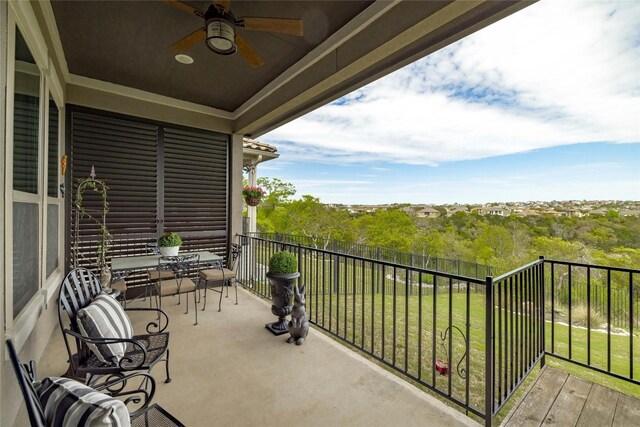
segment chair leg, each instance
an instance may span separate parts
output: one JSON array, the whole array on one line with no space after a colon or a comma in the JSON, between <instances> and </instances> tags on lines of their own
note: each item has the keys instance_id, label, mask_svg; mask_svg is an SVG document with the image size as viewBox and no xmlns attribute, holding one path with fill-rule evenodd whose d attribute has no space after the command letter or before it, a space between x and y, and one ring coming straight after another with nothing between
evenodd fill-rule
<instances>
[{"instance_id":1,"label":"chair leg","mask_svg":"<svg viewBox=\"0 0 640 427\"><path fill-rule=\"evenodd\" d=\"M193 325L198 325L198 317L197 300L195 296L195 289L194 291L194 295L195 317L195 324Z\"/></svg>"},{"instance_id":2,"label":"chair leg","mask_svg":"<svg viewBox=\"0 0 640 427\"><path fill-rule=\"evenodd\" d=\"M188 292L185 296L186 300L186 309L185 314L188 314ZM194 296L195 298L195 293Z\"/></svg>"},{"instance_id":3,"label":"chair leg","mask_svg":"<svg viewBox=\"0 0 640 427\"><path fill-rule=\"evenodd\" d=\"M198 303L202 302L201 301L201 290L200 285L201 287L201 277L198 277L198 280L196 284L196 288L198 291Z\"/></svg>"},{"instance_id":4,"label":"chair leg","mask_svg":"<svg viewBox=\"0 0 640 427\"><path fill-rule=\"evenodd\" d=\"M165 361L166 374L166 378L165 383L170 383L171 381L169 370L169 360L170 351L171 350L167 349Z\"/></svg>"},{"instance_id":5,"label":"chair leg","mask_svg":"<svg viewBox=\"0 0 640 427\"><path fill-rule=\"evenodd\" d=\"M156 308L157 306L158 310L162 310L161 302L162 300L160 295L156 294ZM161 320L160 313L158 313L158 328L161 329ZM150 297L149 297L150 299L152 298Z\"/></svg>"},{"instance_id":6,"label":"chair leg","mask_svg":"<svg viewBox=\"0 0 640 427\"><path fill-rule=\"evenodd\" d=\"M234 283L235 291L236 300L235 305L238 305L238 283L237 279L234 279Z\"/></svg>"},{"instance_id":7,"label":"chair leg","mask_svg":"<svg viewBox=\"0 0 640 427\"><path fill-rule=\"evenodd\" d=\"M207 284L208 282L205 278L204 280L204 301L202 311L205 311L207 299Z\"/></svg>"},{"instance_id":8,"label":"chair leg","mask_svg":"<svg viewBox=\"0 0 640 427\"><path fill-rule=\"evenodd\" d=\"M222 286L220 289L219 307L219 313L221 310L221 304L224 291L224 283L223 281Z\"/></svg>"}]
</instances>

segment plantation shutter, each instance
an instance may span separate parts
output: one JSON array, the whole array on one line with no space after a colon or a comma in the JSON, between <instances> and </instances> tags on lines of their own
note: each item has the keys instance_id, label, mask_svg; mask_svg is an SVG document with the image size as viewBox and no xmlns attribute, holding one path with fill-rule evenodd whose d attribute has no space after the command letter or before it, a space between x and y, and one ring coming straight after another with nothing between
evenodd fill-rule
<instances>
[{"instance_id":1,"label":"plantation shutter","mask_svg":"<svg viewBox=\"0 0 640 427\"><path fill-rule=\"evenodd\" d=\"M113 237L113 244L109 251L109 258L116 256L146 254L146 243L155 239L157 234L157 189L158 185L157 162L157 152L158 126L154 125L89 113L73 112L71 116L70 134L71 138L71 176L73 192L69 195L72 201L72 209L70 234L74 231L76 190L78 181L87 178L94 165L97 179L104 180L108 188L107 197L109 208L106 224ZM95 252L100 229L98 223L86 218L80 221L80 232L79 251L82 255L79 264L91 269L95 268ZM94 191L86 191L82 205L88 213L99 220L102 209L102 198Z\"/></svg>"},{"instance_id":2,"label":"plantation shutter","mask_svg":"<svg viewBox=\"0 0 640 427\"><path fill-rule=\"evenodd\" d=\"M165 230L179 232L184 242L181 251L209 250L223 256L226 252L227 234L228 137L224 135L188 128L181 128L136 118L70 106L69 122L69 165L67 189L74 189L67 197L72 220L67 222L69 264L73 263L71 252L74 243L75 195L78 179L88 178L93 164L97 179L103 179L108 187L107 198L109 205L106 224L114 239L107 258L148 254L147 244L154 242ZM84 255L78 264L95 270L95 252L100 228L94 221L83 219L80 224L79 251ZM102 199L92 191L87 191L82 204L89 213L98 215L102 207ZM146 280L146 271L128 276L127 283L134 286Z\"/></svg>"},{"instance_id":3,"label":"plantation shutter","mask_svg":"<svg viewBox=\"0 0 640 427\"><path fill-rule=\"evenodd\" d=\"M14 100L14 146L13 169L13 189L24 192L34 194L38 194L38 145L39 99L37 96L25 95L16 93Z\"/></svg>"},{"instance_id":4,"label":"plantation shutter","mask_svg":"<svg viewBox=\"0 0 640 427\"><path fill-rule=\"evenodd\" d=\"M227 234L227 146L227 138L223 135L205 132L164 127L164 230L177 232L183 237L185 250L213 250L221 254L225 253Z\"/></svg>"}]
</instances>

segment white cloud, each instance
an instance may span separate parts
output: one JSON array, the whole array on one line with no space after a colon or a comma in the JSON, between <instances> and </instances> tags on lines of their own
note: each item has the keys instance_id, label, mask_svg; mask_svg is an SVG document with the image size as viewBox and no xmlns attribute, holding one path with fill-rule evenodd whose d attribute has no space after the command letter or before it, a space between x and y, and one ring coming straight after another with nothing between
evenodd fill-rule
<instances>
[{"instance_id":1,"label":"white cloud","mask_svg":"<svg viewBox=\"0 0 640 427\"><path fill-rule=\"evenodd\" d=\"M544 1L535 4L457 43L371 84L348 96L349 102L335 102L290 123L262 137L263 141L277 145L280 153L289 160L317 160L335 163L387 162L436 166L440 163L497 156L574 143L599 142L627 143L640 141L640 3L635 1L608 2L598 1Z\"/></svg>"}]
</instances>

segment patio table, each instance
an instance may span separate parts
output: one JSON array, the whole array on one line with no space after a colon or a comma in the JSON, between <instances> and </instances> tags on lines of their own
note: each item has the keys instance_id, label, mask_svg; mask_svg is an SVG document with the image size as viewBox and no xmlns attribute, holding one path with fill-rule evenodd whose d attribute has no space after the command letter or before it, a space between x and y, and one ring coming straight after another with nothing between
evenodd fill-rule
<instances>
[{"instance_id":1,"label":"patio table","mask_svg":"<svg viewBox=\"0 0 640 427\"><path fill-rule=\"evenodd\" d=\"M161 255L143 255L139 256L119 257L111 259L111 269L115 276L120 278L124 277L133 271L154 268L158 267L158 261ZM180 255L190 255L195 254L199 255L199 264L210 265L215 267L222 264L223 258L209 251L196 251L194 252L181 252Z\"/></svg>"},{"instance_id":2,"label":"patio table","mask_svg":"<svg viewBox=\"0 0 640 427\"><path fill-rule=\"evenodd\" d=\"M116 257L111 259L112 283L129 276L129 274L135 271L154 269L158 267L158 260L163 255L157 254L144 255L121 257ZM215 253L208 251L194 251L192 252L180 252L179 256L190 255L199 255L199 267L223 268L223 258ZM122 299L126 300L126 295L120 295Z\"/></svg>"}]
</instances>

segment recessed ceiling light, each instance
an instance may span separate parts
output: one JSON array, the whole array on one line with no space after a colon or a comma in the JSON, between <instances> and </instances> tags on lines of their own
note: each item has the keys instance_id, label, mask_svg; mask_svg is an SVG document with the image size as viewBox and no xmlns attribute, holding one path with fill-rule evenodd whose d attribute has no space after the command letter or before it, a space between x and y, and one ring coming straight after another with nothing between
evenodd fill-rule
<instances>
[{"instance_id":1,"label":"recessed ceiling light","mask_svg":"<svg viewBox=\"0 0 640 427\"><path fill-rule=\"evenodd\" d=\"M191 64L194 62L193 58L187 55L183 54L177 54L175 57L175 59L179 62L183 64Z\"/></svg>"}]
</instances>

